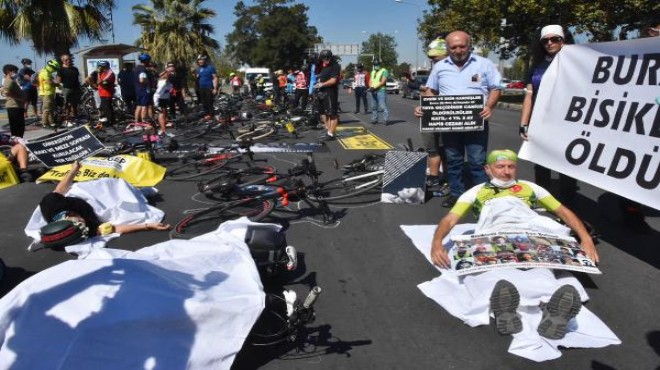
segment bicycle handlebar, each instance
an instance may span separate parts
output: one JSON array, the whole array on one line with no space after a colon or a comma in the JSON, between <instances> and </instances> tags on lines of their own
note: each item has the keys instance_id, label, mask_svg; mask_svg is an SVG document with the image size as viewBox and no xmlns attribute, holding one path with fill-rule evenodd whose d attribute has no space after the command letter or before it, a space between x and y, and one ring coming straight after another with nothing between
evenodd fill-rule
<instances>
[{"instance_id":1,"label":"bicycle handlebar","mask_svg":"<svg viewBox=\"0 0 660 370\"><path fill-rule=\"evenodd\" d=\"M310 309L313 305L317 299L322 290L319 286L314 286L310 291L304 301L303 306L306 309Z\"/></svg>"}]
</instances>

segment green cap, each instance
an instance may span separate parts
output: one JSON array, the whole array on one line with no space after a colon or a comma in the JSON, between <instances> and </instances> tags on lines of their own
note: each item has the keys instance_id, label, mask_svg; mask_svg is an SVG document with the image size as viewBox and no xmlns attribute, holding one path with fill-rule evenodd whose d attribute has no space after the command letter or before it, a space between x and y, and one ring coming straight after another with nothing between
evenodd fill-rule
<instances>
[{"instance_id":1,"label":"green cap","mask_svg":"<svg viewBox=\"0 0 660 370\"><path fill-rule=\"evenodd\" d=\"M503 159L514 161L512 162L517 162L517 154L511 150L507 149L503 150L494 150L489 153L487 157L486 162L487 164L491 164L499 160L505 160Z\"/></svg>"}]
</instances>

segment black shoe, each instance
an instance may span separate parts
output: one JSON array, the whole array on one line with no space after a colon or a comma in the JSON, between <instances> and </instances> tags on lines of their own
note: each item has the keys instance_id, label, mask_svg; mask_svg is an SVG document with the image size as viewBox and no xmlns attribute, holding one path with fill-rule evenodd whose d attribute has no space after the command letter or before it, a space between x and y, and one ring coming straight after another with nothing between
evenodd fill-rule
<instances>
[{"instance_id":1,"label":"black shoe","mask_svg":"<svg viewBox=\"0 0 660 370\"><path fill-rule=\"evenodd\" d=\"M326 132L319 136L319 137L320 140L329 141L333 140L337 137L334 135L330 135L330 134Z\"/></svg>"},{"instance_id":2,"label":"black shoe","mask_svg":"<svg viewBox=\"0 0 660 370\"><path fill-rule=\"evenodd\" d=\"M499 280L496 284L490 298L490 307L494 314L496 327L499 333L503 335L508 335L517 333L522 330L522 322L516 311L519 305L520 301L519 293L513 284L505 280Z\"/></svg>"},{"instance_id":3,"label":"black shoe","mask_svg":"<svg viewBox=\"0 0 660 370\"><path fill-rule=\"evenodd\" d=\"M376 121L371 121L371 125L375 125L379 123Z\"/></svg>"},{"instance_id":4,"label":"black shoe","mask_svg":"<svg viewBox=\"0 0 660 370\"><path fill-rule=\"evenodd\" d=\"M20 175L19 173L19 178L20 178L22 182L33 182L33 178L32 176L29 172L25 171L21 171Z\"/></svg>"},{"instance_id":5,"label":"black shoe","mask_svg":"<svg viewBox=\"0 0 660 370\"><path fill-rule=\"evenodd\" d=\"M543 314L542 319L538 327L537 332L542 336L546 338L555 340L563 338L568 330L568 322L578 314L582 306L580 296L576 289L571 285L566 284L559 288L552 296L550 300L543 309Z\"/></svg>"},{"instance_id":6,"label":"black shoe","mask_svg":"<svg viewBox=\"0 0 660 370\"><path fill-rule=\"evenodd\" d=\"M442 207L447 208L451 208L454 206L458 199L457 197L450 195L445 200L441 205Z\"/></svg>"}]
</instances>

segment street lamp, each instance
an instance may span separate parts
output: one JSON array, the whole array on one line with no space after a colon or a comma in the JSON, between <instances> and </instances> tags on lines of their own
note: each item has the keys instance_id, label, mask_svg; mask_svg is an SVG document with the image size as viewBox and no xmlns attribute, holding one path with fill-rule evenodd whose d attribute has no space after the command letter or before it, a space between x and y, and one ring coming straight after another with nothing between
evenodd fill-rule
<instances>
[{"instance_id":1,"label":"street lamp","mask_svg":"<svg viewBox=\"0 0 660 370\"><path fill-rule=\"evenodd\" d=\"M416 72L419 68L419 57L418 59L419 53L419 37L417 34L417 30L415 30L416 37L416 48L415 52L416 56L415 70ZM419 11L420 17L422 14L421 6L418 4L401 0L395 0L395 2L401 4L405 4L417 7Z\"/></svg>"}]
</instances>

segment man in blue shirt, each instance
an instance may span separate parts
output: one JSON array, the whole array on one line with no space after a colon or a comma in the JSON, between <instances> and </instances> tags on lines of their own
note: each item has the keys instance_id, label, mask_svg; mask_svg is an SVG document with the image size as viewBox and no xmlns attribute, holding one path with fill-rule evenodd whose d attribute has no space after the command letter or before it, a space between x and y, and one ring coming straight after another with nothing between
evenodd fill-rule
<instances>
[{"instance_id":1,"label":"man in blue shirt","mask_svg":"<svg viewBox=\"0 0 660 370\"><path fill-rule=\"evenodd\" d=\"M196 75L199 87L199 99L204 110L206 119L211 119L213 116L213 100L218 91L218 77L215 68L207 63L208 56L204 55L200 55L197 59L198 66Z\"/></svg>"},{"instance_id":2,"label":"man in blue shirt","mask_svg":"<svg viewBox=\"0 0 660 370\"><path fill-rule=\"evenodd\" d=\"M421 94L426 96L441 95L483 95L485 104L480 116L485 119L483 131L461 132L448 132L442 134L447 160L447 176L450 188L450 194L442 204L443 207L452 208L459 196L465 192L465 185L463 181L463 165L466 154L474 185L489 181L484 169L486 159L488 138L488 120L501 94L500 88L501 76L493 62L487 59L472 53L472 46L470 36L464 31L455 31L446 36L446 40L449 58L444 59L434 65L426 84L427 90ZM415 107L415 114L418 118L422 116L421 107Z\"/></svg>"}]
</instances>

